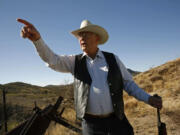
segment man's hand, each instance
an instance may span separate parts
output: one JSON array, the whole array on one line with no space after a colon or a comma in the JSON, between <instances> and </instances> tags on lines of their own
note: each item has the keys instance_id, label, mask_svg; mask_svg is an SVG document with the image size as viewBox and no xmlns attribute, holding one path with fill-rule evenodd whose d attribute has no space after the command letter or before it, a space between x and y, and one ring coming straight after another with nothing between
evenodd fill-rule
<instances>
[{"instance_id":1,"label":"man's hand","mask_svg":"<svg viewBox=\"0 0 180 135\"><path fill-rule=\"evenodd\" d=\"M156 108L161 109L162 107L162 98L159 96L155 95L150 97L149 98L148 103L152 106Z\"/></svg>"},{"instance_id":2,"label":"man's hand","mask_svg":"<svg viewBox=\"0 0 180 135\"><path fill-rule=\"evenodd\" d=\"M32 24L25 20L21 19L18 18L17 21L24 24L26 26L22 27L21 31L21 35L23 38L27 38L32 41L36 41L41 38L40 34Z\"/></svg>"}]
</instances>

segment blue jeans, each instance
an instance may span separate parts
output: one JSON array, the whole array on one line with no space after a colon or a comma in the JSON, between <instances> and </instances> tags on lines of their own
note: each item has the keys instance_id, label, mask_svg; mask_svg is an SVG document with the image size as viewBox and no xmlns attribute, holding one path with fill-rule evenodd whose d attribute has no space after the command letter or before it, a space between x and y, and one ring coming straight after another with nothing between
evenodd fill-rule
<instances>
[{"instance_id":1,"label":"blue jeans","mask_svg":"<svg viewBox=\"0 0 180 135\"><path fill-rule=\"evenodd\" d=\"M133 129L129 122L128 121L126 117L123 118L123 120L120 120L117 116L113 115L107 118L94 118L86 117L86 115L82 121L82 131L83 135L134 135Z\"/></svg>"}]
</instances>

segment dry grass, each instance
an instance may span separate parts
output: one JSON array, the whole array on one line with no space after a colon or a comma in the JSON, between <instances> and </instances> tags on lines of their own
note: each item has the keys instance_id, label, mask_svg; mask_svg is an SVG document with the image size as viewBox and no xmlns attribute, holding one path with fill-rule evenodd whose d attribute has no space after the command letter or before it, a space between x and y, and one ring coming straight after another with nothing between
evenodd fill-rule
<instances>
[{"instance_id":1,"label":"dry grass","mask_svg":"<svg viewBox=\"0 0 180 135\"><path fill-rule=\"evenodd\" d=\"M161 111L161 120L166 123L168 135L179 135L180 133L180 101L179 103L180 95L180 59L176 59L176 60L165 63L165 64L140 74L134 77L134 79L140 87L144 88L144 89L152 95L156 93L160 95L162 97L163 101L163 108ZM157 134L156 113L156 109L153 108L143 103L135 101L132 101L132 104L135 104L135 108L134 111L130 111L133 109L126 108L126 113L133 126L134 126L135 134L140 135L153 135ZM127 98L128 103L132 100Z\"/></svg>"},{"instance_id":2,"label":"dry grass","mask_svg":"<svg viewBox=\"0 0 180 135\"><path fill-rule=\"evenodd\" d=\"M55 123L56 122L51 122L49 127L46 132L45 135L79 135L75 132L74 132L63 126ZM75 112L74 110L70 108L66 108L62 116L63 118L68 119L71 124L74 124L75 120Z\"/></svg>"}]
</instances>

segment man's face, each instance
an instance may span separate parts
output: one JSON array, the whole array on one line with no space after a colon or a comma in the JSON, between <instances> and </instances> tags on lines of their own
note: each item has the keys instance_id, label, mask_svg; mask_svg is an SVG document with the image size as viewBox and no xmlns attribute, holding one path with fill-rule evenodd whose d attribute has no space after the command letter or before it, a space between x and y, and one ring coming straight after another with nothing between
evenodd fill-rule
<instances>
[{"instance_id":1,"label":"man's face","mask_svg":"<svg viewBox=\"0 0 180 135\"><path fill-rule=\"evenodd\" d=\"M84 52L88 53L90 52L97 51L98 42L99 40L99 36L97 34L90 32L88 32L84 31L86 32L80 32L78 35L78 39L80 43L81 48Z\"/></svg>"}]
</instances>

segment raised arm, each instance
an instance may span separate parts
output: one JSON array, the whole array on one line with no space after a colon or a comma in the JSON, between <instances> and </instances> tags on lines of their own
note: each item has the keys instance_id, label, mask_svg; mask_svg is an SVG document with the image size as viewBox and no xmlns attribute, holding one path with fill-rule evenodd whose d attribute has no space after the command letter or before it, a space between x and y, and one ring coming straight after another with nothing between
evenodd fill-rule
<instances>
[{"instance_id":1,"label":"raised arm","mask_svg":"<svg viewBox=\"0 0 180 135\"><path fill-rule=\"evenodd\" d=\"M38 53L42 60L46 62L48 66L54 70L61 72L69 72L73 74L74 70L74 68L75 56L71 55L58 55L53 52L45 43L41 37L39 32L38 31L32 24L25 20L21 19L17 19L17 21L23 24L25 24L24 25L21 30L21 35L23 38L27 38L32 41L35 46Z\"/></svg>"}]
</instances>

